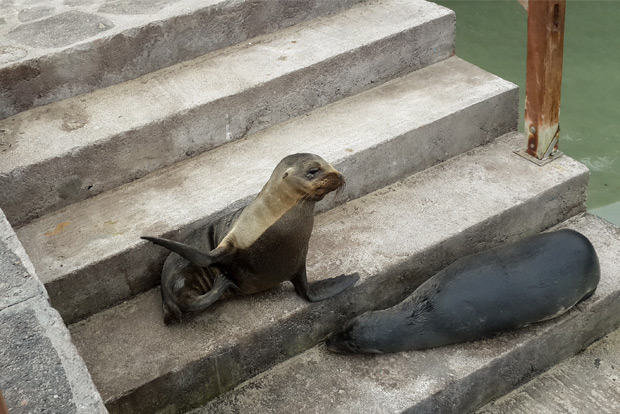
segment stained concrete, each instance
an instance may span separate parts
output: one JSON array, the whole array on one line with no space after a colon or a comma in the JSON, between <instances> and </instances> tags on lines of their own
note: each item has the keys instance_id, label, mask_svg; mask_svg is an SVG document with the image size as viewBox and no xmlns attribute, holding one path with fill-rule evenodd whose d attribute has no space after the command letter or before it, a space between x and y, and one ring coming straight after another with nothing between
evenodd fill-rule
<instances>
[{"instance_id":1,"label":"stained concrete","mask_svg":"<svg viewBox=\"0 0 620 414\"><path fill-rule=\"evenodd\" d=\"M614 414L620 412L620 329L617 329L579 354L555 366L548 371L509 394L481 408L475 414L528 414L532 413L543 414Z\"/></svg>"},{"instance_id":2,"label":"stained concrete","mask_svg":"<svg viewBox=\"0 0 620 414\"><path fill-rule=\"evenodd\" d=\"M68 331L57 311L50 307L46 291L34 272L33 266L1 210L0 212L0 387L11 414L41 413L86 414L107 413L102 401L82 360L71 342Z\"/></svg>"},{"instance_id":3,"label":"stained concrete","mask_svg":"<svg viewBox=\"0 0 620 414\"><path fill-rule=\"evenodd\" d=\"M258 192L279 160L286 155L297 152L317 152L346 174L347 189L335 199L330 197L318 205L323 209L378 189L405 176L475 147L517 127L516 87L457 58L452 58L314 112L216 149L60 211L19 229L18 233L30 254L55 306L67 321L74 321L152 287L157 283L165 251L139 239L140 235L165 235L176 238L183 237L190 229L247 201Z\"/></svg>"},{"instance_id":4,"label":"stained concrete","mask_svg":"<svg viewBox=\"0 0 620 414\"><path fill-rule=\"evenodd\" d=\"M262 1L228 0L156 0L43 0L36 2L27 0L0 1L0 119L28 109L122 82L239 42L314 18L336 13L357 4L360 0L326 0L299 1L277 0Z\"/></svg>"},{"instance_id":5,"label":"stained concrete","mask_svg":"<svg viewBox=\"0 0 620 414\"><path fill-rule=\"evenodd\" d=\"M232 391L214 400L191 414L260 412L265 413L357 413L362 414L405 413L449 413L460 414L470 412L491 399L508 391L565 358L570 356L620 325L620 258L617 253L620 246L620 230L609 223L589 215L580 215L559 226L577 229L591 240L599 255L601 266L601 281L595 295L557 319L500 335L490 339L426 350L373 356L361 356L329 353L321 344L246 382ZM516 413L543 413L537 405L512 404L503 410L487 412ZM560 411L565 412L595 413L617 411L598 411L584 399L581 411ZM610 401L604 410L608 410L616 402ZM575 370L573 376L587 375ZM578 383L579 379L573 378L570 383ZM617 395L617 390L610 395Z\"/></svg>"},{"instance_id":6,"label":"stained concrete","mask_svg":"<svg viewBox=\"0 0 620 414\"><path fill-rule=\"evenodd\" d=\"M584 166L566 156L541 168L511 152L526 139L516 133L486 145L358 199L350 201L317 217L308 255L309 279L320 279L343 273L360 272L361 280L354 288L328 301L310 304L299 298L288 284L269 292L219 303L187 323L168 327L163 324L158 289L152 290L71 326L72 336L111 412L120 413L181 412L229 389L241 381L300 352L319 341L331 330L351 316L376 307L389 306L401 300L417 286L441 267L461 256L539 231L584 210L588 172Z\"/></svg>"},{"instance_id":7,"label":"stained concrete","mask_svg":"<svg viewBox=\"0 0 620 414\"><path fill-rule=\"evenodd\" d=\"M431 3L403 0L390 0L377 4L361 5L338 15L310 22L147 75L132 81L19 114L0 122L0 189L5 196L0 204L13 226L20 226L29 220L128 182L157 169L232 141L408 72L447 58L454 52L454 14Z\"/></svg>"}]
</instances>

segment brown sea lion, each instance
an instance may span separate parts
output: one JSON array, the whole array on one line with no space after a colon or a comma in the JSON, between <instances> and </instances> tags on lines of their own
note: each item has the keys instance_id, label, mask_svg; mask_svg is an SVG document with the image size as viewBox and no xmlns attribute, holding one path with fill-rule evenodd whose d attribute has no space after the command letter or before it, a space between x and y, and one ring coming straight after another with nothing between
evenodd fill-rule
<instances>
[{"instance_id":1,"label":"brown sea lion","mask_svg":"<svg viewBox=\"0 0 620 414\"><path fill-rule=\"evenodd\" d=\"M583 235L573 230L564 229L554 232L544 233L526 238L520 241L461 258L423 283L407 298L392 308L363 314L347 323L343 329L330 335L326 341L327 349L337 352L360 353L386 353L424 349L486 338L499 332L554 318L562 314L579 302L589 298L594 292L600 280L600 268L597 254L589 240Z\"/></svg>"},{"instance_id":2,"label":"brown sea lion","mask_svg":"<svg viewBox=\"0 0 620 414\"><path fill-rule=\"evenodd\" d=\"M352 286L359 278L358 274L344 275L308 284L306 274L306 258L309 239L313 228L315 203L345 184L344 176L318 155L301 153L290 155L281 160L260 192L249 205L192 232L182 243L155 237L141 237L174 251L166 260L162 271L161 286L165 324L181 320L184 313L202 311L219 299L238 294L250 294L263 291L277 286L284 281L291 281L299 295L312 302L327 299Z\"/></svg>"}]
</instances>

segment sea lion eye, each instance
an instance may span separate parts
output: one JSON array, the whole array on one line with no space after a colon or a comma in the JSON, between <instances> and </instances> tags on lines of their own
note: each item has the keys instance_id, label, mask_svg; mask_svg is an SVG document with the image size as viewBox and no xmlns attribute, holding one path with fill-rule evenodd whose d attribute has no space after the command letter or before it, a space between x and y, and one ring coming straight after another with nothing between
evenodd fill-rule
<instances>
[{"instance_id":1,"label":"sea lion eye","mask_svg":"<svg viewBox=\"0 0 620 414\"><path fill-rule=\"evenodd\" d=\"M320 170L320 169L316 167L315 167L308 169L307 174L308 178L311 178L315 176Z\"/></svg>"}]
</instances>

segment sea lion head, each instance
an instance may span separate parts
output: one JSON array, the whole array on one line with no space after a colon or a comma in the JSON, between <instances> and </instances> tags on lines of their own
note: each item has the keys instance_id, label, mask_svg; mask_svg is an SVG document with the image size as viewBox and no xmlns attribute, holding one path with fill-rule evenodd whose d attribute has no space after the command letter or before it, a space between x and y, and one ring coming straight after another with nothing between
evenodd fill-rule
<instances>
[{"instance_id":1,"label":"sea lion head","mask_svg":"<svg viewBox=\"0 0 620 414\"><path fill-rule=\"evenodd\" d=\"M328 336L325 341L327 348L331 351L341 353L361 353L380 354L391 351L385 349L386 345L385 340L391 336L386 331L390 326L386 326L384 318L378 315L378 312L367 312L349 321L342 330L333 333Z\"/></svg>"},{"instance_id":2,"label":"sea lion head","mask_svg":"<svg viewBox=\"0 0 620 414\"><path fill-rule=\"evenodd\" d=\"M344 176L325 160L318 155L306 153L298 153L284 157L276 167L272 176L272 180L280 180L301 197L316 201L320 201L329 193L342 187L345 183Z\"/></svg>"}]
</instances>

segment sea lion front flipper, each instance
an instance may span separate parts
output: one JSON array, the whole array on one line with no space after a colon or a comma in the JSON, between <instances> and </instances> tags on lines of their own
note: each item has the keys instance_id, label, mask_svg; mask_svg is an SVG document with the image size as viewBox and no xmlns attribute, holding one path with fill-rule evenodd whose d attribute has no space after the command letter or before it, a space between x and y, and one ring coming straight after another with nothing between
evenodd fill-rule
<instances>
[{"instance_id":1,"label":"sea lion front flipper","mask_svg":"<svg viewBox=\"0 0 620 414\"><path fill-rule=\"evenodd\" d=\"M176 323L181 321L183 317L182 312L176 304L172 301L167 299L168 298L163 297L162 305L163 315L164 324L168 325Z\"/></svg>"},{"instance_id":2,"label":"sea lion front flipper","mask_svg":"<svg viewBox=\"0 0 620 414\"><path fill-rule=\"evenodd\" d=\"M304 268L295 278L291 280L298 294L311 302L318 302L330 298L352 286L359 280L359 274L355 273L348 275L343 274L339 276L314 282L310 286L307 281L306 271Z\"/></svg>"},{"instance_id":3,"label":"sea lion front flipper","mask_svg":"<svg viewBox=\"0 0 620 414\"><path fill-rule=\"evenodd\" d=\"M212 289L207 292L207 293L189 298L180 303L182 309L187 312L199 312L204 310L210 306L220 298L228 288L232 288L239 291L239 289L236 284L220 273L215 280Z\"/></svg>"},{"instance_id":4,"label":"sea lion front flipper","mask_svg":"<svg viewBox=\"0 0 620 414\"><path fill-rule=\"evenodd\" d=\"M226 247L219 247L209 252L205 252L192 246L182 243L162 238L143 236L142 239L150 241L155 244L162 246L176 253L198 266L203 267L207 267L217 263L222 263L231 258L235 250L234 248Z\"/></svg>"}]
</instances>

